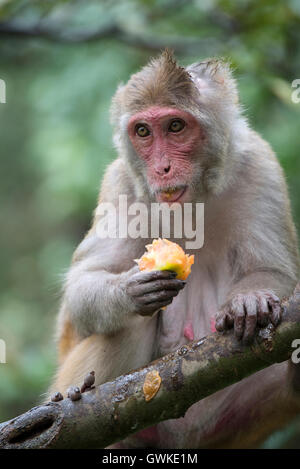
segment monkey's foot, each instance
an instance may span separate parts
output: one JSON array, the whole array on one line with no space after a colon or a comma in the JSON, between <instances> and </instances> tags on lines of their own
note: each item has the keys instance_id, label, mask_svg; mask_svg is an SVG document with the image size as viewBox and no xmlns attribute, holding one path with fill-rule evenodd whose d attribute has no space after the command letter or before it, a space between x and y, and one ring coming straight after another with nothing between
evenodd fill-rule
<instances>
[{"instance_id":1,"label":"monkey's foot","mask_svg":"<svg viewBox=\"0 0 300 469\"><path fill-rule=\"evenodd\" d=\"M223 306L216 316L216 331L223 331L227 329L234 328L234 332L237 338L247 343L252 342L256 327L265 327L270 323L277 327L281 319L281 307L279 298L270 290L260 290L252 292L237 294Z\"/></svg>"}]
</instances>

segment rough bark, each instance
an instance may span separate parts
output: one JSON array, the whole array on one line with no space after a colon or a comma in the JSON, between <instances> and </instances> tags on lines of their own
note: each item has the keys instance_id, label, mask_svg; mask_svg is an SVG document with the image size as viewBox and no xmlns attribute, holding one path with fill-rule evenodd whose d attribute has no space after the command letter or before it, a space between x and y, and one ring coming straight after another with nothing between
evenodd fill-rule
<instances>
[{"instance_id":1,"label":"rough bark","mask_svg":"<svg viewBox=\"0 0 300 469\"><path fill-rule=\"evenodd\" d=\"M192 404L272 364L288 360L294 350L291 345L294 339L300 338L300 289L299 284L293 296L288 300L282 301L283 313L283 320L275 331L269 327L257 333L254 343L250 346L245 346L234 338L232 331L222 334L214 333L157 360L145 367L118 378L83 394L81 399L77 401L65 400L36 407L10 421L0 424L0 448L97 448L107 446L126 437L130 434L164 420L181 417ZM159 374L161 381L158 391L150 400L146 401L143 387L147 373L155 370Z\"/></svg>"}]
</instances>

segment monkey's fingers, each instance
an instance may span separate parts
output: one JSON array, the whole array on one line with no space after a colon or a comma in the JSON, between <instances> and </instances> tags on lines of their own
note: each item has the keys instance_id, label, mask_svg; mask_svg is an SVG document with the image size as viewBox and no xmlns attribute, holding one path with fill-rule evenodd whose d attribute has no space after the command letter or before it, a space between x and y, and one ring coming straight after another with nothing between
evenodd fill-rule
<instances>
[{"instance_id":1,"label":"monkey's fingers","mask_svg":"<svg viewBox=\"0 0 300 469\"><path fill-rule=\"evenodd\" d=\"M244 308L246 313L245 320L245 327L244 331L243 340L246 343L250 343L253 339L255 332L255 331L257 324L257 299L255 295L249 295L245 297Z\"/></svg>"},{"instance_id":2,"label":"monkey's fingers","mask_svg":"<svg viewBox=\"0 0 300 469\"><path fill-rule=\"evenodd\" d=\"M260 327L265 327L268 325L269 321L269 316L270 314L268 302L266 296L262 294L257 295L258 307L258 311L257 322Z\"/></svg>"},{"instance_id":3,"label":"monkey's fingers","mask_svg":"<svg viewBox=\"0 0 300 469\"><path fill-rule=\"evenodd\" d=\"M220 311L216 314L216 318L215 327L218 332L222 332L228 329L232 328L234 323L230 308L227 304L226 306L223 307L221 311Z\"/></svg>"},{"instance_id":4,"label":"monkey's fingers","mask_svg":"<svg viewBox=\"0 0 300 469\"><path fill-rule=\"evenodd\" d=\"M168 300L173 298L178 294L178 290L162 290L162 291L147 293L143 295L140 297L136 298L136 301L140 304L144 305L145 304L149 304L164 301L168 301Z\"/></svg>"},{"instance_id":5,"label":"monkey's fingers","mask_svg":"<svg viewBox=\"0 0 300 469\"><path fill-rule=\"evenodd\" d=\"M272 291L262 290L243 294L237 294L218 314L216 320L216 331L222 331L228 329L234 322L234 333L238 340L242 340L246 343L250 343L254 337L256 327L266 327L270 321L274 326L278 325L281 319L281 307L279 298Z\"/></svg>"},{"instance_id":6,"label":"monkey's fingers","mask_svg":"<svg viewBox=\"0 0 300 469\"><path fill-rule=\"evenodd\" d=\"M157 280L144 283L140 284L141 283L134 283L130 288L130 294L133 296L141 296L147 293L156 292L164 290L174 290L179 291L184 288L186 282L178 279L169 279L165 280Z\"/></svg>"},{"instance_id":7,"label":"monkey's fingers","mask_svg":"<svg viewBox=\"0 0 300 469\"><path fill-rule=\"evenodd\" d=\"M270 321L271 321L274 326L277 326L281 320L281 316L282 310L279 298L271 291L262 291L257 293L258 309L258 313L257 322L260 327L266 327Z\"/></svg>"},{"instance_id":8,"label":"monkey's fingers","mask_svg":"<svg viewBox=\"0 0 300 469\"><path fill-rule=\"evenodd\" d=\"M165 301L157 302L141 306L139 310L138 309L138 314L142 315L143 316L147 316L152 315L157 311L167 306L172 303L173 298L171 298Z\"/></svg>"},{"instance_id":9,"label":"monkey's fingers","mask_svg":"<svg viewBox=\"0 0 300 469\"><path fill-rule=\"evenodd\" d=\"M234 316L234 333L237 338L237 339L241 340L243 336L245 327L245 314L244 303L242 295L238 295L233 299L232 304L232 312Z\"/></svg>"},{"instance_id":10,"label":"monkey's fingers","mask_svg":"<svg viewBox=\"0 0 300 469\"><path fill-rule=\"evenodd\" d=\"M269 305L271 309L271 313L270 318L273 325L276 326L280 323L282 315L282 310L279 298L274 294L272 292L269 294L268 301Z\"/></svg>"},{"instance_id":11,"label":"monkey's fingers","mask_svg":"<svg viewBox=\"0 0 300 469\"><path fill-rule=\"evenodd\" d=\"M144 272L138 272L132 275L128 281L128 285L132 286L149 282L152 282L158 280L163 280L174 279L177 275L175 272L171 271L162 271L156 270L158 271Z\"/></svg>"}]
</instances>

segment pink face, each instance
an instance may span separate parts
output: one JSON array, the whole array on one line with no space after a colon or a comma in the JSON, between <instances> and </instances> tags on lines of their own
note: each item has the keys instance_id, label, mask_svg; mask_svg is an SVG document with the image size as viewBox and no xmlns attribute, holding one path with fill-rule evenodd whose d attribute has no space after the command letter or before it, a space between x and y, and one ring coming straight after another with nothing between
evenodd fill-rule
<instances>
[{"instance_id":1,"label":"pink face","mask_svg":"<svg viewBox=\"0 0 300 469\"><path fill-rule=\"evenodd\" d=\"M148 182L155 193L158 201L163 202L182 202L188 200L188 183L191 181L193 173L193 158L203 139L203 133L197 120L190 114L184 111L173 108L153 106L132 116L128 125L128 133L134 148L141 159L144 160L147 166L147 174Z\"/></svg>"}]
</instances>

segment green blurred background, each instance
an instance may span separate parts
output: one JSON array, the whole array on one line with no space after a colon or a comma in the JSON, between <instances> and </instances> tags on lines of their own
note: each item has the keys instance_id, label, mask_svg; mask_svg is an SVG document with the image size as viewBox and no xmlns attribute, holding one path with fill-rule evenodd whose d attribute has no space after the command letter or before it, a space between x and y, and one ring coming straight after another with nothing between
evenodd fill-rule
<instances>
[{"instance_id":1,"label":"green blurred background","mask_svg":"<svg viewBox=\"0 0 300 469\"><path fill-rule=\"evenodd\" d=\"M7 364L0 364L0 421L11 418L37 404L46 390L55 367L54 331L63 274L69 265L72 252L89 227L92 211L95 206L100 179L106 166L116 156L111 144L111 129L109 123L110 100L119 82L125 80L165 46L171 46L183 65L212 56L224 56L232 62L239 85L241 99L252 126L272 144L284 168L290 190L295 221L300 223L299 179L300 173L299 144L300 104L291 102L292 81L300 77L300 4L298 0L276 1L183 0L67 1L0 1L0 78L6 81L6 104L0 104L0 155L1 159L0 186L1 261L0 266L0 337L7 342ZM300 445L298 422L266 441L265 447Z\"/></svg>"}]
</instances>

